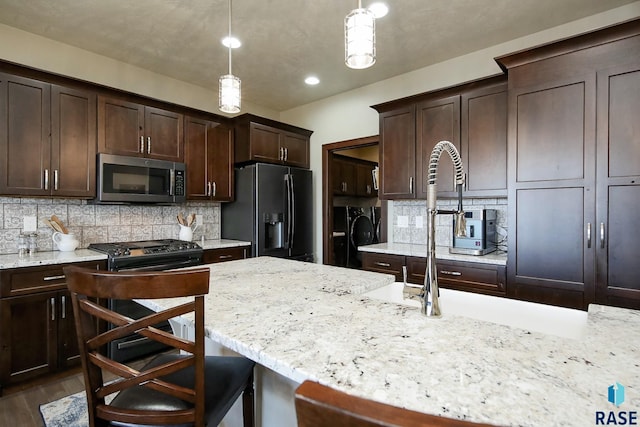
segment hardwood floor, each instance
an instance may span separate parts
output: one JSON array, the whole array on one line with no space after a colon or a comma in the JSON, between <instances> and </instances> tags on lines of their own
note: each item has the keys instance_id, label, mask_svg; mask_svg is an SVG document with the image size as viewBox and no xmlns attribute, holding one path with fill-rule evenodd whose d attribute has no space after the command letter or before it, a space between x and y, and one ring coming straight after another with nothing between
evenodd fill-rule
<instances>
[{"instance_id":1,"label":"hardwood floor","mask_svg":"<svg viewBox=\"0 0 640 427\"><path fill-rule=\"evenodd\" d=\"M29 383L6 387L0 400L0 426L15 427L45 427L38 408L41 404L48 403L77 392L84 391L84 383L81 368L77 367L64 373L58 374ZM151 357L131 362L131 367L138 368L147 363ZM114 376L105 375L107 381Z\"/></svg>"},{"instance_id":2,"label":"hardwood floor","mask_svg":"<svg viewBox=\"0 0 640 427\"><path fill-rule=\"evenodd\" d=\"M44 426L39 410L39 405L50 402L71 394L84 390L84 384L81 371L77 368L64 375L59 375L26 385L8 387L3 390L3 395L0 399L0 426L40 427Z\"/></svg>"}]
</instances>

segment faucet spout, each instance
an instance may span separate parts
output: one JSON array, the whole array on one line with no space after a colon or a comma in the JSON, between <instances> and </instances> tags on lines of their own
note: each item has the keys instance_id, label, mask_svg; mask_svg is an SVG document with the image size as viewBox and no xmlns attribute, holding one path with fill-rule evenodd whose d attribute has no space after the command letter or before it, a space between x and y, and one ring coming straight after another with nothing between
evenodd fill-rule
<instances>
[{"instance_id":1,"label":"faucet spout","mask_svg":"<svg viewBox=\"0 0 640 427\"><path fill-rule=\"evenodd\" d=\"M439 290L437 278L437 270L435 252L435 218L438 212L436 205L437 197L437 169L442 152L446 151L453 161L456 177L456 184L458 192L458 209L455 213L456 217L456 236L465 236L466 224L462 201L462 189L465 180L465 176L460 156L455 146L450 141L441 141L436 144L431 153L429 162L427 196L427 262L425 274L424 289L422 296L422 314L429 317L441 317L441 310L439 300Z\"/></svg>"}]
</instances>

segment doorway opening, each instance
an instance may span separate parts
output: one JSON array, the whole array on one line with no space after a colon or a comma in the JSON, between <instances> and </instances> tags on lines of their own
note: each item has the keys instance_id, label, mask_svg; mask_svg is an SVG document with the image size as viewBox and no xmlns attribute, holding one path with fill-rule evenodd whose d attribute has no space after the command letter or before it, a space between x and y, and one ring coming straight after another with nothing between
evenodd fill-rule
<instances>
[{"instance_id":1,"label":"doorway opening","mask_svg":"<svg viewBox=\"0 0 640 427\"><path fill-rule=\"evenodd\" d=\"M322 162L323 264L359 268L359 260L353 246L359 243L358 236L366 242L376 243L387 241L387 229L386 225L387 203L377 198L377 180L374 170L379 163L379 136L367 137L337 142L323 145ZM356 219L362 220L356 226L351 227ZM368 218L358 218L362 215Z\"/></svg>"}]
</instances>

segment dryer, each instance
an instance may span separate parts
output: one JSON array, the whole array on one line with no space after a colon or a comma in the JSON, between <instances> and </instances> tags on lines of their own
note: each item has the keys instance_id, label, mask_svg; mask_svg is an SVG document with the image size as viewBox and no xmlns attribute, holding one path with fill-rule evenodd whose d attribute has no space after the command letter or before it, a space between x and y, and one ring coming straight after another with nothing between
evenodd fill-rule
<instances>
[{"instance_id":1,"label":"dryer","mask_svg":"<svg viewBox=\"0 0 640 427\"><path fill-rule=\"evenodd\" d=\"M347 209L348 220L349 240L347 255L347 266L354 268L361 268L362 264L362 259L361 252L356 249L360 246L367 245L374 243L375 232L374 225L372 218L371 208L349 207Z\"/></svg>"}]
</instances>

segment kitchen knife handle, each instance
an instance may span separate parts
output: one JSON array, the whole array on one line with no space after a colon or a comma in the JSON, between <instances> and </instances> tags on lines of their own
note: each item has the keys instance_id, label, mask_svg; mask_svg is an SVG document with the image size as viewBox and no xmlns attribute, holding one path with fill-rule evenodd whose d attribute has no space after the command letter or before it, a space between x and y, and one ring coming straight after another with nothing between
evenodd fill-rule
<instances>
[{"instance_id":1,"label":"kitchen knife handle","mask_svg":"<svg viewBox=\"0 0 640 427\"><path fill-rule=\"evenodd\" d=\"M50 170L46 169L44 171L44 189L47 190L49 189L49 171Z\"/></svg>"},{"instance_id":2,"label":"kitchen knife handle","mask_svg":"<svg viewBox=\"0 0 640 427\"><path fill-rule=\"evenodd\" d=\"M590 248L591 248L591 225L590 221L587 225L587 247Z\"/></svg>"},{"instance_id":3,"label":"kitchen knife handle","mask_svg":"<svg viewBox=\"0 0 640 427\"><path fill-rule=\"evenodd\" d=\"M144 137L142 136L140 136L140 153L144 153Z\"/></svg>"},{"instance_id":4,"label":"kitchen knife handle","mask_svg":"<svg viewBox=\"0 0 640 427\"><path fill-rule=\"evenodd\" d=\"M603 222L601 222L600 225L600 244L601 248L604 248L605 246L605 226Z\"/></svg>"}]
</instances>

